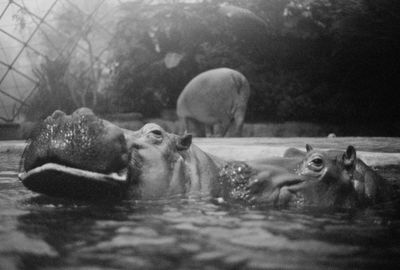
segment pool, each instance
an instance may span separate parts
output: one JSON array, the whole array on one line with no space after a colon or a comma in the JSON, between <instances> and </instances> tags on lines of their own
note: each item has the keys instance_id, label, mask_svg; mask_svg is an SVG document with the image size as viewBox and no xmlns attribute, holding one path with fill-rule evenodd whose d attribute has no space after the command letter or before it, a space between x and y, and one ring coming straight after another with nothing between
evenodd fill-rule
<instances>
[{"instance_id":1,"label":"pool","mask_svg":"<svg viewBox=\"0 0 400 270\"><path fill-rule=\"evenodd\" d=\"M400 221L399 202L362 210L333 210L310 207L282 209L272 208L253 208L240 205L215 205L206 199L181 197L149 201L126 201L110 203L92 203L58 199L40 196L24 188L17 179L19 160L23 142L0 142L3 147L0 153L0 269L282 269L397 269L400 264ZM397 187L400 182L400 165L387 165L375 167L380 173ZM198 144L212 150L213 141L199 140ZM274 147L274 141L270 141L263 146ZM363 151L376 151L365 146ZM234 141L237 148L244 146ZM295 146L287 141L283 145ZM318 144L318 139L308 139ZM389 152L394 153L392 144Z\"/></svg>"}]
</instances>

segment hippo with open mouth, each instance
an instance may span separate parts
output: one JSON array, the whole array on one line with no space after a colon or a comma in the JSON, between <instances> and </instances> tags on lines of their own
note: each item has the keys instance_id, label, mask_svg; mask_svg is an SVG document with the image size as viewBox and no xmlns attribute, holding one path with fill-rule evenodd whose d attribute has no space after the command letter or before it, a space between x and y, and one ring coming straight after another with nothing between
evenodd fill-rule
<instances>
[{"instance_id":1,"label":"hippo with open mouth","mask_svg":"<svg viewBox=\"0 0 400 270\"><path fill-rule=\"evenodd\" d=\"M192 135L186 134L181 136L169 133L156 124L147 124L137 131L126 130L96 116L88 109L83 108L76 111L71 115L67 115L60 111L56 111L39 126L32 135L23 155L24 172L18 177L29 190L52 196L88 199L132 198L137 199L155 199L178 194L210 196L221 201L238 201L251 204L262 204L283 206L292 204L349 207L356 205L359 201L359 196L352 182L355 158L355 153L345 152L340 158L339 163L331 165L323 177L316 174L298 158L279 158L267 161L242 162L226 161L205 152L192 143Z\"/></svg>"}]
</instances>

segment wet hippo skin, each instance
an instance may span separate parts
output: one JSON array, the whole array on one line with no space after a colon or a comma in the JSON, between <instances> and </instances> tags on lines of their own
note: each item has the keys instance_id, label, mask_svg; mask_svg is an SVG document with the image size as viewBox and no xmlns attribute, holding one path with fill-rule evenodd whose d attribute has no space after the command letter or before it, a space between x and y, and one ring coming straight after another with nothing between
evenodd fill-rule
<instances>
[{"instance_id":1,"label":"wet hippo skin","mask_svg":"<svg viewBox=\"0 0 400 270\"><path fill-rule=\"evenodd\" d=\"M36 192L53 196L70 197L82 199L92 198L101 199L118 198L155 199L178 194L205 196L228 202L239 201L248 204L277 205L281 206L292 205L309 205L351 207L360 205L367 193L358 191L353 178L356 158L354 148L338 155L333 163L326 157L312 158L307 157L278 158L274 160L262 160L245 163L232 161L226 161L205 152L192 143L192 138L189 133L181 136L167 132L155 124L147 124L137 131L125 130L97 117L89 109L81 109L68 116L58 110L47 118L33 133L23 156L24 172L20 175L23 185ZM331 165L320 168L321 163Z\"/></svg>"},{"instance_id":2,"label":"wet hippo skin","mask_svg":"<svg viewBox=\"0 0 400 270\"><path fill-rule=\"evenodd\" d=\"M356 150L351 145L345 151L335 150L329 150L323 151L315 149L310 145L306 145L306 151L303 151L296 148L290 148L285 151L284 157L293 160L298 160L298 173L309 176L314 175L320 179L330 177L339 178L335 175L341 174L343 176L343 172L347 172L351 184L356 194L358 203L365 205L369 205L383 202L391 200L395 195L390 184L376 172L356 156Z\"/></svg>"},{"instance_id":3,"label":"wet hippo skin","mask_svg":"<svg viewBox=\"0 0 400 270\"><path fill-rule=\"evenodd\" d=\"M110 177L106 175L126 168L128 163L128 151L123 131L118 127L106 121L98 119L91 110L83 108L76 111L70 116L60 111L56 111L48 117L36 128L28 141L28 146L24 149L23 160L24 170L31 173L24 183L28 188L38 192L58 196L68 196L88 198L121 194L122 181L110 181Z\"/></svg>"},{"instance_id":4,"label":"wet hippo skin","mask_svg":"<svg viewBox=\"0 0 400 270\"><path fill-rule=\"evenodd\" d=\"M108 173L116 171L126 167L128 162L128 151L123 131L116 126L104 120L98 119L89 109L80 109L69 116L60 111L56 111L50 116L45 119L34 131L24 155L24 168L28 171L37 166L42 165L48 162L53 162L100 173Z\"/></svg>"}]
</instances>

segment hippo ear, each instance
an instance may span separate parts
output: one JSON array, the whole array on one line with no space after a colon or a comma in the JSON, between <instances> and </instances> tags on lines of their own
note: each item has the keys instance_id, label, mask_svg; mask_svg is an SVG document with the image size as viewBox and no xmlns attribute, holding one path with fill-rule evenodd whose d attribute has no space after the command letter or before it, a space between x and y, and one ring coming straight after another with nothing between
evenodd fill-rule
<instances>
[{"instance_id":1,"label":"hippo ear","mask_svg":"<svg viewBox=\"0 0 400 270\"><path fill-rule=\"evenodd\" d=\"M67 116L66 115L63 111L59 110L55 110L51 116L51 118L55 119L62 118L63 116Z\"/></svg>"},{"instance_id":2,"label":"hippo ear","mask_svg":"<svg viewBox=\"0 0 400 270\"><path fill-rule=\"evenodd\" d=\"M306 145L306 151L309 152L313 150L313 147L311 145L307 144Z\"/></svg>"},{"instance_id":3,"label":"hippo ear","mask_svg":"<svg viewBox=\"0 0 400 270\"><path fill-rule=\"evenodd\" d=\"M343 160L345 167L353 167L354 163L355 165L356 157L356 151L354 147L350 145L349 145L346 150L346 151L343 155Z\"/></svg>"},{"instance_id":4,"label":"hippo ear","mask_svg":"<svg viewBox=\"0 0 400 270\"><path fill-rule=\"evenodd\" d=\"M185 134L181 136L179 136L177 142L177 146L176 146L178 151L186 150L191 146L192 140L192 135L190 134Z\"/></svg>"}]
</instances>

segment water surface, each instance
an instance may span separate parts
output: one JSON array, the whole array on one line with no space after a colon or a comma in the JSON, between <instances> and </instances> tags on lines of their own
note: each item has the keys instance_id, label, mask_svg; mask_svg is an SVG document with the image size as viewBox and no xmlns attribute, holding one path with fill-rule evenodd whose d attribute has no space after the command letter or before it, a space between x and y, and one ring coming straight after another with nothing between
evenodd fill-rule
<instances>
[{"instance_id":1,"label":"water surface","mask_svg":"<svg viewBox=\"0 0 400 270\"><path fill-rule=\"evenodd\" d=\"M39 196L23 187L16 177L19 155L7 155L3 153L0 158L0 269L278 269L397 269L400 264L400 218L397 203L361 210L340 210L313 208L292 208L288 209L266 208L251 208L238 205L215 205L206 199L181 197L155 201L133 201L92 203L71 201ZM377 167L379 172L397 187L400 179L400 166Z\"/></svg>"}]
</instances>

